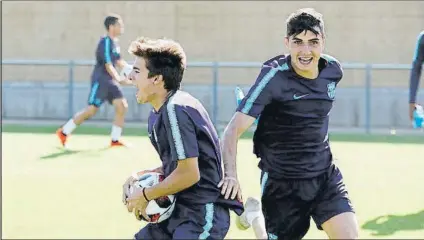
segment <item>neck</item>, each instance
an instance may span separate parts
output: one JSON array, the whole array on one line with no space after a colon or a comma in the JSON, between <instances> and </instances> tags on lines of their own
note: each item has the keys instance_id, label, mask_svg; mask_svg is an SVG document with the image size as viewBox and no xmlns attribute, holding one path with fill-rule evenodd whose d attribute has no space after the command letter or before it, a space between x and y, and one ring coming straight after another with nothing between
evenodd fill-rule
<instances>
[{"instance_id":1,"label":"neck","mask_svg":"<svg viewBox=\"0 0 424 240\"><path fill-rule=\"evenodd\" d=\"M107 33L108 36L113 40L115 40L116 37L111 33Z\"/></svg>"},{"instance_id":2,"label":"neck","mask_svg":"<svg viewBox=\"0 0 424 240\"><path fill-rule=\"evenodd\" d=\"M318 65L317 67L312 70L304 70L298 69L292 59L291 64L293 68L296 73L297 74L302 77L308 79L316 79L318 77L319 73Z\"/></svg>"},{"instance_id":3,"label":"neck","mask_svg":"<svg viewBox=\"0 0 424 240\"><path fill-rule=\"evenodd\" d=\"M157 94L155 99L151 101L151 104L156 112L160 111L159 110L162 106L168 97L172 92L173 91L169 91L169 92L165 90L166 91L161 92Z\"/></svg>"}]
</instances>

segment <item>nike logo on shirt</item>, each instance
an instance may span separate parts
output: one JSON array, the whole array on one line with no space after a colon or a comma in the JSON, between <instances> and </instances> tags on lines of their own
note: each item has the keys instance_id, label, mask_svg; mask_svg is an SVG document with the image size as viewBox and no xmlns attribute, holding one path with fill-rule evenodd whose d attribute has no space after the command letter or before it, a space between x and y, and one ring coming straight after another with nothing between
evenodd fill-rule
<instances>
[{"instance_id":1,"label":"nike logo on shirt","mask_svg":"<svg viewBox=\"0 0 424 240\"><path fill-rule=\"evenodd\" d=\"M295 100L297 100L309 95L310 94L306 94L298 96L295 94L293 96L294 101Z\"/></svg>"}]
</instances>

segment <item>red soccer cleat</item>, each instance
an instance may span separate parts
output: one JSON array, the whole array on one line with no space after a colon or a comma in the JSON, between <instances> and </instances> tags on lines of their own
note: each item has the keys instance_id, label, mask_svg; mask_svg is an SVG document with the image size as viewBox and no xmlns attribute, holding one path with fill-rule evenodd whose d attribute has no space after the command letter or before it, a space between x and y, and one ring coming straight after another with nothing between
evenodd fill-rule
<instances>
[{"instance_id":1,"label":"red soccer cleat","mask_svg":"<svg viewBox=\"0 0 424 240\"><path fill-rule=\"evenodd\" d=\"M125 143L122 143L124 142L117 140L119 141L111 141L110 147L129 147L129 145Z\"/></svg>"},{"instance_id":2,"label":"red soccer cleat","mask_svg":"<svg viewBox=\"0 0 424 240\"><path fill-rule=\"evenodd\" d=\"M67 139L68 136L63 133L63 129L61 128L59 128L56 132L56 134L60 141L62 145L63 146L65 147Z\"/></svg>"}]
</instances>

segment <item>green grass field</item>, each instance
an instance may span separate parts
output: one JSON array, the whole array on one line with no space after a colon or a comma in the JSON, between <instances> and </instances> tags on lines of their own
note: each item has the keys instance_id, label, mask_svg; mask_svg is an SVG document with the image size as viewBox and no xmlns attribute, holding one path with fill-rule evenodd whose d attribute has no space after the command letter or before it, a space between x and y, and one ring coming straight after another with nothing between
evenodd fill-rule
<instances>
[{"instance_id":1,"label":"green grass field","mask_svg":"<svg viewBox=\"0 0 424 240\"><path fill-rule=\"evenodd\" d=\"M70 138L68 150L62 149L53 133L55 127L36 127L26 128L14 126L3 126L2 143L2 238L95 238L99 239L110 238L118 239L129 238L144 224L136 221L132 214L128 213L121 201L121 187L123 182L132 171L156 167L160 162L156 153L141 130L127 130L125 139L133 144L133 148L106 148L109 142L108 129L83 128ZM360 222L360 238L424 238L424 154L423 135L417 138L399 137L376 137L366 138L358 136L334 135L332 145L337 165L341 168ZM238 155L239 176L243 189L244 196L259 196L260 189L259 180L260 173L257 167L257 160L252 153L251 139L240 140ZM252 230L241 231L236 228L233 216L232 225L226 238L255 238ZM313 223L306 238L327 238L323 231L319 231Z\"/></svg>"}]
</instances>

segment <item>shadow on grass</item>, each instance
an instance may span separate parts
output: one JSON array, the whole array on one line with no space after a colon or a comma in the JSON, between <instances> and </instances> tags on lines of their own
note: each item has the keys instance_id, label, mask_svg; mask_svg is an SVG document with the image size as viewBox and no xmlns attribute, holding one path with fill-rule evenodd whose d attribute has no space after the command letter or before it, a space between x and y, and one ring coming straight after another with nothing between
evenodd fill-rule
<instances>
[{"instance_id":1,"label":"shadow on grass","mask_svg":"<svg viewBox=\"0 0 424 240\"><path fill-rule=\"evenodd\" d=\"M422 211L416 213L404 215L393 215L381 216L369 221L362 225L362 229L371 230L373 236L386 236L394 234L396 231L419 230L424 230L424 210L420 210Z\"/></svg>"},{"instance_id":2,"label":"shadow on grass","mask_svg":"<svg viewBox=\"0 0 424 240\"><path fill-rule=\"evenodd\" d=\"M414 135L372 135L374 134L369 135L358 133L354 134L330 133L330 141L337 142L375 142L403 144L424 144L424 138L422 134ZM16 124L2 124L2 132L13 133L50 134L54 134L58 126L46 125L48 126L41 126L33 125L35 126ZM89 126L83 125L84 126L79 126L73 134L100 135L110 135L110 127ZM147 129L141 126L139 127L125 127L123 135L126 136L148 136ZM245 139L251 139L253 136L253 132L247 130L241 137Z\"/></svg>"},{"instance_id":3,"label":"shadow on grass","mask_svg":"<svg viewBox=\"0 0 424 240\"><path fill-rule=\"evenodd\" d=\"M78 150L74 150L68 149L61 147L57 147L58 151L57 152L46 155L40 157L41 160L53 159L65 156L82 153L98 152L108 150L106 149L110 149L109 145L108 147L104 147L99 149L94 149Z\"/></svg>"}]
</instances>

